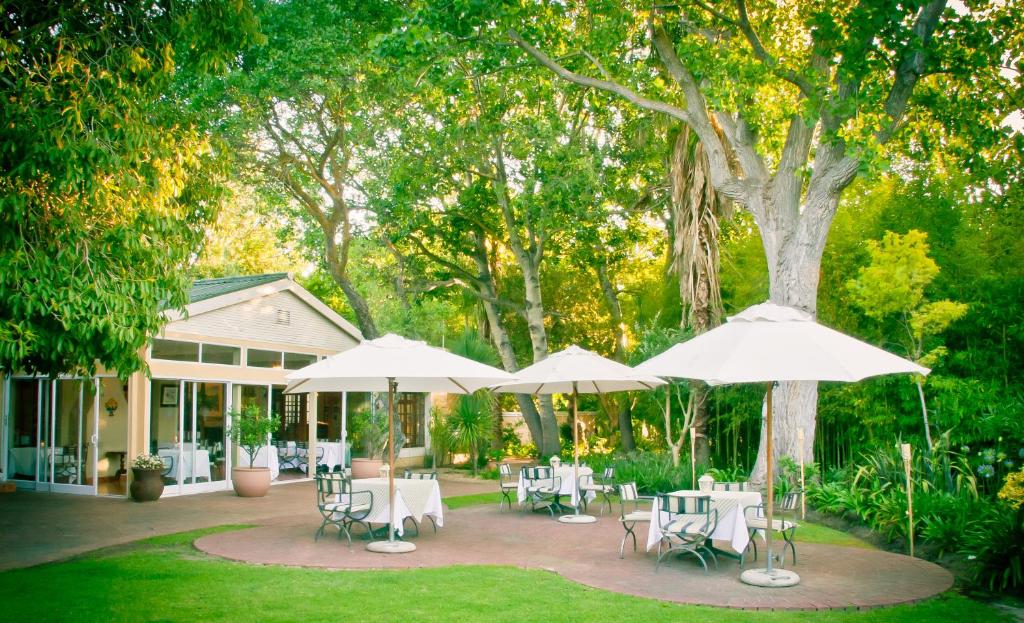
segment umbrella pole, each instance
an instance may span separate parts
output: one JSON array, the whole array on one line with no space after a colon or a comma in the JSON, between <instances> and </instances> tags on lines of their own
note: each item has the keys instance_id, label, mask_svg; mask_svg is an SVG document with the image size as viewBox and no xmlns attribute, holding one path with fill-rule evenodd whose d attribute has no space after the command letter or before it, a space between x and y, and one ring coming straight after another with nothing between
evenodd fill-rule
<instances>
[{"instance_id":1,"label":"umbrella pole","mask_svg":"<svg viewBox=\"0 0 1024 623\"><path fill-rule=\"evenodd\" d=\"M395 495L394 472L395 465L394 438L394 405L397 388L397 381L393 377L388 379L388 467L388 539L384 541L375 541L367 544L367 550L379 553L405 553L413 551L417 548L413 543L406 541L396 541L394 537L396 528L395 521Z\"/></svg>"},{"instance_id":2,"label":"umbrella pole","mask_svg":"<svg viewBox=\"0 0 1024 623\"><path fill-rule=\"evenodd\" d=\"M559 521L565 523L592 523L596 521L595 517L588 515L580 515L579 510L580 497L582 493L579 489L579 462L578 433L578 393L577 382L573 380L572 404L573 426L574 466L573 472L574 484L574 490L576 493L577 499L574 505L574 511L573 515L565 515L559 518Z\"/></svg>"},{"instance_id":3,"label":"umbrella pole","mask_svg":"<svg viewBox=\"0 0 1024 623\"><path fill-rule=\"evenodd\" d=\"M767 487L766 518L766 535L767 563L765 569L752 569L743 572L740 577L741 581L748 584L765 587L783 587L792 586L799 583L799 576L794 572L783 569L775 569L773 565L773 509L774 505L773 442L773 383L770 382L767 387L765 428L766 436L766 469Z\"/></svg>"},{"instance_id":4,"label":"umbrella pole","mask_svg":"<svg viewBox=\"0 0 1024 623\"><path fill-rule=\"evenodd\" d=\"M773 455L773 383L768 383L766 398L767 403L766 412L766 467L767 489L766 516L768 529L766 530L767 570L770 575L773 570L773 520L774 498Z\"/></svg>"}]
</instances>

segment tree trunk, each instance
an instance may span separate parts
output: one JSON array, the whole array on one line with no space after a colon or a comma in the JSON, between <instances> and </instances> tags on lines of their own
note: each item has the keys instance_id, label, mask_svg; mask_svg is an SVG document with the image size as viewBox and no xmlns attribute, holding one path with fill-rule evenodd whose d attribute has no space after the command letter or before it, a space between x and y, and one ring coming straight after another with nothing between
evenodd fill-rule
<instances>
[{"instance_id":1,"label":"tree trunk","mask_svg":"<svg viewBox=\"0 0 1024 623\"><path fill-rule=\"evenodd\" d=\"M834 193L819 191L819 196L801 210L797 193L787 195L781 192L766 198L765 205L754 206L752 211L757 219L768 264L770 302L796 308L816 316L817 292L822 254L834 209L838 202L838 191ZM773 391L774 465L778 466L780 457L787 456L795 459L799 454L798 429L804 428L804 459L813 462L818 387L816 382L783 382ZM750 478L753 483L765 483L765 431L762 425L758 455ZM813 184L808 196L815 196Z\"/></svg>"},{"instance_id":2,"label":"tree trunk","mask_svg":"<svg viewBox=\"0 0 1024 623\"><path fill-rule=\"evenodd\" d=\"M363 297L356 289L348 277L347 272L339 258L338 247L334 239L335 232L328 231L325 227L324 232L326 243L326 257L329 273L342 290L357 319L357 323L364 339L375 339L379 334L368 305Z\"/></svg>"},{"instance_id":3,"label":"tree trunk","mask_svg":"<svg viewBox=\"0 0 1024 623\"><path fill-rule=\"evenodd\" d=\"M621 363L626 363L625 340L626 339L622 313L617 290L613 285L608 274L607 259L602 257L595 268L609 313L615 342L614 359ZM631 401L627 395L620 395L618 399L618 426L620 433L620 445L625 452L635 451L635 441L632 420Z\"/></svg>"},{"instance_id":4,"label":"tree trunk","mask_svg":"<svg viewBox=\"0 0 1024 623\"><path fill-rule=\"evenodd\" d=\"M923 388L923 383L919 377L916 382L922 411L923 421L926 440L929 453L931 453L933 449L933 443L930 431L930 427L927 408Z\"/></svg>"},{"instance_id":5,"label":"tree trunk","mask_svg":"<svg viewBox=\"0 0 1024 623\"><path fill-rule=\"evenodd\" d=\"M472 256L477 269L479 281L477 286L487 321L490 335L504 367L507 372L514 372L519 369L513 348L500 310L494 302L497 298L497 288L488 262L483 236L480 232L473 232L472 236L474 245ZM540 449L544 448L544 430L541 423L541 418L529 394L514 394L520 410L536 446Z\"/></svg>"}]
</instances>

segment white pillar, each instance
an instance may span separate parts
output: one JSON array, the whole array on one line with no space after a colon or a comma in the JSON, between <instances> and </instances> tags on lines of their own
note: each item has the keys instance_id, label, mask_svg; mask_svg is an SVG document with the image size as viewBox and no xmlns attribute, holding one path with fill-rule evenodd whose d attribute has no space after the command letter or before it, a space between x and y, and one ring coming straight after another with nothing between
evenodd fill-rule
<instances>
[{"instance_id":1,"label":"white pillar","mask_svg":"<svg viewBox=\"0 0 1024 623\"><path fill-rule=\"evenodd\" d=\"M347 466L346 463L347 436L347 392L342 392L341 397L341 433L340 437L341 443L341 450L342 472L343 474Z\"/></svg>"}]
</instances>

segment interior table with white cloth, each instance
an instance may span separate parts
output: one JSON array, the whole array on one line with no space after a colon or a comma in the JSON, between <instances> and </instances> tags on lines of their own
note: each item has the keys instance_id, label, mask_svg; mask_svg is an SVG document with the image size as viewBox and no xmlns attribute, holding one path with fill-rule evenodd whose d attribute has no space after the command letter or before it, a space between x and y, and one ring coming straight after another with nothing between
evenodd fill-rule
<instances>
[{"instance_id":1,"label":"interior table with white cloth","mask_svg":"<svg viewBox=\"0 0 1024 623\"><path fill-rule=\"evenodd\" d=\"M203 479L207 482L211 481L211 471L209 451L202 449L194 449L191 443L183 443L181 448L170 448L158 449L157 455L163 458L171 458L174 462L173 471L169 476L186 484Z\"/></svg>"},{"instance_id":2,"label":"interior table with white cloth","mask_svg":"<svg viewBox=\"0 0 1024 623\"><path fill-rule=\"evenodd\" d=\"M574 509L579 502L579 483L576 477L592 476L593 472L591 468L581 465L576 474L573 465L563 465L552 467L552 476L561 479L559 490L556 496L556 504L561 496L569 496ZM517 501L521 505L527 500L526 482L522 472L518 481L517 494ZM588 491L586 498L588 503L596 498L596 492ZM539 479L537 483L543 483Z\"/></svg>"},{"instance_id":3,"label":"interior table with white cloth","mask_svg":"<svg viewBox=\"0 0 1024 623\"><path fill-rule=\"evenodd\" d=\"M404 534L404 520L410 516L418 523L422 523L424 516L431 516L438 527L443 526L443 506L438 480L427 480L395 478L395 508L394 521L396 534L400 536ZM370 512L364 521L371 524L387 525L390 520L389 511L389 495L388 478L371 478L369 479L355 479L351 481L351 490L354 494L365 490L371 492L373 497ZM345 501L339 496L339 502Z\"/></svg>"},{"instance_id":4,"label":"interior table with white cloth","mask_svg":"<svg viewBox=\"0 0 1024 623\"><path fill-rule=\"evenodd\" d=\"M735 553L719 550L715 551L735 558L745 550L749 542L749 531L747 526L745 509L762 504L762 495L755 491L714 491L680 490L668 494L674 496L710 496L712 503L712 508L718 511L717 524L711 535L712 540L729 542ZM653 549L663 537L662 525L669 522L666 513L658 508L653 510L651 523L650 521L647 549ZM652 503L657 505L657 499Z\"/></svg>"}]
</instances>

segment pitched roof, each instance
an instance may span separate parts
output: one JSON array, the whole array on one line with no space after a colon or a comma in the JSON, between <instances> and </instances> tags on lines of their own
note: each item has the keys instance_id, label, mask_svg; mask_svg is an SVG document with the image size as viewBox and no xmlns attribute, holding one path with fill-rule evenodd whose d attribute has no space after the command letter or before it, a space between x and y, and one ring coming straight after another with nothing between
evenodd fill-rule
<instances>
[{"instance_id":1,"label":"pitched roof","mask_svg":"<svg viewBox=\"0 0 1024 623\"><path fill-rule=\"evenodd\" d=\"M195 303L223 295L288 278L288 273L284 272L253 275L195 280L189 294L189 304Z\"/></svg>"}]
</instances>

